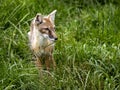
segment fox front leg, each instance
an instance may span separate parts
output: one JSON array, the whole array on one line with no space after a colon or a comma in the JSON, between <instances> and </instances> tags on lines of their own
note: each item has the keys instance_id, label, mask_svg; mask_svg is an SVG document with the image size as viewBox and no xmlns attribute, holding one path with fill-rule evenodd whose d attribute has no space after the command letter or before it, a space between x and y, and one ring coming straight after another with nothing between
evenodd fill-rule
<instances>
[{"instance_id":1,"label":"fox front leg","mask_svg":"<svg viewBox=\"0 0 120 90\"><path fill-rule=\"evenodd\" d=\"M51 59L50 56L48 56L45 58L45 62L46 68L49 72L50 70Z\"/></svg>"},{"instance_id":2,"label":"fox front leg","mask_svg":"<svg viewBox=\"0 0 120 90\"><path fill-rule=\"evenodd\" d=\"M42 68L42 64L40 58L36 57L37 59L35 62L35 63L39 70L43 69Z\"/></svg>"},{"instance_id":3,"label":"fox front leg","mask_svg":"<svg viewBox=\"0 0 120 90\"><path fill-rule=\"evenodd\" d=\"M53 67L54 71L56 67L56 65L53 55L50 56Z\"/></svg>"}]
</instances>

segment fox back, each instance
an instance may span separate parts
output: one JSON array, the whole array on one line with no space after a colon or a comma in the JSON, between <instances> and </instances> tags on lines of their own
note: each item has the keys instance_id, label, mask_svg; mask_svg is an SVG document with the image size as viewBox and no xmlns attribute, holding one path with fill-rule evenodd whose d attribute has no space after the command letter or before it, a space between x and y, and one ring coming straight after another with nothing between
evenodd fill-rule
<instances>
[{"instance_id":1,"label":"fox back","mask_svg":"<svg viewBox=\"0 0 120 90\"><path fill-rule=\"evenodd\" d=\"M42 14L37 14L32 21L30 27L30 31L28 32L28 36L30 44L30 47L36 57L36 58L40 58L41 56L45 55L45 57L52 57L53 59L52 55L54 47L54 42L58 39L56 34L55 31L55 26L54 22L56 10L53 11L53 12L46 16L40 15Z\"/></svg>"}]
</instances>

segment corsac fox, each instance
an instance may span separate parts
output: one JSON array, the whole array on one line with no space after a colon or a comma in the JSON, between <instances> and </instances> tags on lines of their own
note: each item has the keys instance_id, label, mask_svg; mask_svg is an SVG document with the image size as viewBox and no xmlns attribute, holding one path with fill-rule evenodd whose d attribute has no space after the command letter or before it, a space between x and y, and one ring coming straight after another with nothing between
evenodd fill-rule
<instances>
[{"instance_id":1,"label":"corsac fox","mask_svg":"<svg viewBox=\"0 0 120 90\"><path fill-rule=\"evenodd\" d=\"M40 61L45 60L46 69L49 71L51 64L51 63L53 64L53 68L55 68L56 65L53 57L54 43L57 39L58 39L56 34L55 31L55 25L54 23L56 11L55 9L54 11L49 14L50 15L44 16L38 13L34 18L31 23L30 27L30 31L28 32L28 36L30 45L30 49L31 49L36 59L35 62L36 66L40 69L42 68L42 62Z\"/></svg>"}]
</instances>

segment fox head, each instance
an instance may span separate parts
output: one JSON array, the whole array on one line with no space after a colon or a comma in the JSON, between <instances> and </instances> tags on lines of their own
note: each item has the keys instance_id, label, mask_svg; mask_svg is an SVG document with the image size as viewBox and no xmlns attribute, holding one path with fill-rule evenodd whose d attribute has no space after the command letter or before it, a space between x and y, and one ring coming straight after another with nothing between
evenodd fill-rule
<instances>
[{"instance_id":1,"label":"fox head","mask_svg":"<svg viewBox=\"0 0 120 90\"><path fill-rule=\"evenodd\" d=\"M55 31L55 27L54 23L56 11L55 9L54 11L49 14L50 15L44 16L40 14L37 14L33 20L31 24L31 31L34 30L38 30L36 31L40 32L43 37L48 39L52 41L56 41L58 39L56 34Z\"/></svg>"}]
</instances>

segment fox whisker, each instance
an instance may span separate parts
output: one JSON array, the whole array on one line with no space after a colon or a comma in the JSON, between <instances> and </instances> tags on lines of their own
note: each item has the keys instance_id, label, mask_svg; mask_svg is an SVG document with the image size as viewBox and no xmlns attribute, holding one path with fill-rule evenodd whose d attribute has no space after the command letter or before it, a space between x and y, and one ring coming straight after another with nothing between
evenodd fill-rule
<instances>
[{"instance_id":1,"label":"fox whisker","mask_svg":"<svg viewBox=\"0 0 120 90\"><path fill-rule=\"evenodd\" d=\"M44 49L52 45L54 45L54 43L55 42L51 43L44 47Z\"/></svg>"}]
</instances>

